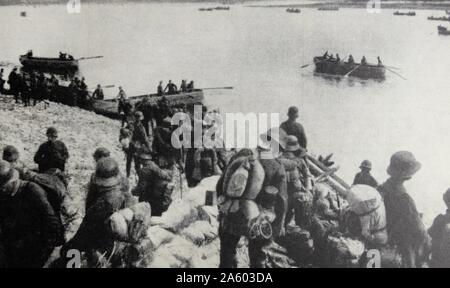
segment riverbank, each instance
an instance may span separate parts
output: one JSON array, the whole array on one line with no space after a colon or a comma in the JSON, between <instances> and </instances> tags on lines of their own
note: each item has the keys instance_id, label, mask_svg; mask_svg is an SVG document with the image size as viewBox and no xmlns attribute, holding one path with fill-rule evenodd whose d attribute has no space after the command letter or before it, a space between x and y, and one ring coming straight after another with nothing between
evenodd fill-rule
<instances>
[{"instance_id":1,"label":"riverbank","mask_svg":"<svg viewBox=\"0 0 450 288\"><path fill-rule=\"evenodd\" d=\"M84 210L87 185L95 168L95 164L92 155L96 148L105 146L111 153L111 157L118 161L121 171L125 171L125 159L118 140L120 125L120 121L113 120L86 110L51 102L47 108L43 102L34 107L24 107L13 103L12 96L0 96L0 151L7 145L13 145L18 148L21 160L30 168L36 168L33 157L40 144L46 140L45 132L47 127L52 126L58 129L59 137L67 146L70 156L66 167L67 173L70 178L69 187L69 192L63 204L68 214L72 215L70 222L66 222L66 239L69 240L76 232L84 216ZM194 189L188 189L185 178L175 171L175 187L173 195L173 201L168 211L161 217L152 218L153 226L148 230L147 237L139 243L140 257L132 264L137 267L164 267L168 268L191 267L214 268L219 266L219 247L217 213L217 208L204 206L205 195L207 190L214 190L218 176L207 179ZM248 267L248 258L245 253L245 242L241 242L239 251L240 258L239 267ZM130 188L136 185L137 177L133 170L130 179ZM56 259L59 252L56 249L52 259ZM178 179L182 179L182 187Z\"/></svg>"}]
</instances>

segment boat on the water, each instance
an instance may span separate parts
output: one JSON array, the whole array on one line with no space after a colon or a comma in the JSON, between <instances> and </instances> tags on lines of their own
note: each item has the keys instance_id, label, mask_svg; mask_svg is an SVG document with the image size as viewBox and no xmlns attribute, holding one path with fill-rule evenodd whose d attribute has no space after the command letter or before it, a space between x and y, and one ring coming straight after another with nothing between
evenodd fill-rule
<instances>
[{"instance_id":1,"label":"boat on the water","mask_svg":"<svg viewBox=\"0 0 450 288\"><path fill-rule=\"evenodd\" d=\"M182 104L191 105L203 102L204 98L203 90L199 89L196 89L191 92L182 93L170 95L159 96L155 94L140 95L136 96L128 97L128 99L131 103L134 106L145 98L148 100L148 105L152 105L157 103L162 97L166 98L169 104ZM114 99L106 99L104 100L92 100L91 108L95 113L99 114L115 119L120 119L121 117L118 112L118 102Z\"/></svg>"},{"instance_id":2,"label":"boat on the water","mask_svg":"<svg viewBox=\"0 0 450 288\"><path fill-rule=\"evenodd\" d=\"M228 6L219 6L214 8L216 10L230 10L230 7Z\"/></svg>"},{"instance_id":3,"label":"boat on the water","mask_svg":"<svg viewBox=\"0 0 450 288\"><path fill-rule=\"evenodd\" d=\"M322 56L318 57L314 57L315 71L317 73L339 76L348 76L355 77L366 80L371 79L381 80L385 79L385 67L377 65L369 64L361 65L360 63L356 63L338 62L327 59Z\"/></svg>"},{"instance_id":4,"label":"boat on the water","mask_svg":"<svg viewBox=\"0 0 450 288\"><path fill-rule=\"evenodd\" d=\"M230 10L230 7L226 6L219 6L217 7L203 8L199 8L199 11L207 11L222 10L226 10L224 11Z\"/></svg>"},{"instance_id":5,"label":"boat on the water","mask_svg":"<svg viewBox=\"0 0 450 288\"><path fill-rule=\"evenodd\" d=\"M426 18L429 20L440 21L450 21L450 16L448 17L444 16L440 17L429 16L431 17Z\"/></svg>"},{"instance_id":6,"label":"boat on the water","mask_svg":"<svg viewBox=\"0 0 450 288\"><path fill-rule=\"evenodd\" d=\"M318 10L325 11L338 11L339 9L339 7L337 6L327 6L323 7L319 7Z\"/></svg>"},{"instance_id":7,"label":"boat on the water","mask_svg":"<svg viewBox=\"0 0 450 288\"><path fill-rule=\"evenodd\" d=\"M393 15L400 16L416 16L416 12L414 11L412 11L404 12L397 11L393 13Z\"/></svg>"},{"instance_id":8,"label":"boat on the water","mask_svg":"<svg viewBox=\"0 0 450 288\"><path fill-rule=\"evenodd\" d=\"M440 25L436 28L438 29L438 34L443 35L450 35L450 31L445 27Z\"/></svg>"},{"instance_id":9,"label":"boat on the water","mask_svg":"<svg viewBox=\"0 0 450 288\"><path fill-rule=\"evenodd\" d=\"M45 57L34 57L26 54L20 56L19 59L20 63L25 67L32 68L43 68L47 69L68 70L78 70L78 60L74 59L47 58Z\"/></svg>"},{"instance_id":10,"label":"boat on the water","mask_svg":"<svg viewBox=\"0 0 450 288\"><path fill-rule=\"evenodd\" d=\"M297 8L289 8L285 10L287 11L285 12L292 13L301 13L301 10Z\"/></svg>"},{"instance_id":11,"label":"boat on the water","mask_svg":"<svg viewBox=\"0 0 450 288\"><path fill-rule=\"evenodd\" d=\"M26 11L22 11L21 13L20 11L20 16L22 17L26 17L27 15Z\"/></svg>"}]
</instances>

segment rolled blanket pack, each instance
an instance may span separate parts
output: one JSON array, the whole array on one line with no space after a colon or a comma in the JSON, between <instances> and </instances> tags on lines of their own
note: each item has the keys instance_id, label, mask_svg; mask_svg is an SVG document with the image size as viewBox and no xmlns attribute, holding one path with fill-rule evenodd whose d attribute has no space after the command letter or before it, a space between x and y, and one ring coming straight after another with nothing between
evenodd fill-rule
<instances>
[{"instance_id":1,"label":"rolled blanket pack","mask_svg":"<svg viewBox=\"0 0 450 288\"><path fill-rule=\"evenodd\" d=\"M128 208L123 209L116 212L108 219L110 231L111 235L118 241L126 242L135 243L142 239L146 236L147 231L150 226L151 218L151 208L149 202L140 202Z\"/></svg>"}]
</instances>

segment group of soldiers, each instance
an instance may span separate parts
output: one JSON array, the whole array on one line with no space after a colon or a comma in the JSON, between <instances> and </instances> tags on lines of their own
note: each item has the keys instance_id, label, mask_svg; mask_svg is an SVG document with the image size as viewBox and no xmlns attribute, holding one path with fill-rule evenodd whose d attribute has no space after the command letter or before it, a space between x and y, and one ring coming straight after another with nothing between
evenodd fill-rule
<instances>
[{"instance_id":1,"label":"group of soldiers","mask_svg":"<svg viewBox=\"0 0 450 288\"><path fill-rule=\"evenodd\" d=\"M32 71L28 72L23 70L20 74L15 66L8 76L9 91L4 90L4 81L1 73L0 76L1 89L0 93L4 93L8 92L13 95L16 103L20 101L26 106L35 105L39 102L48 100L74 106L79 106L85 108L87 108L89 97L88 89L84 77L80 79L77 77L72 78L68 87L61 86L57 77L52 73L48 79L44 73Z\"/></svg>"},{"instance_id":2,"label":"group of soldiers","mask_svg":"<svg viewBox=\"0 0 450 288\"><path fill-rule=\"evenodd\" d=\"M96 166L88 185L84 218L74 237L67 242L64 236L65 228L62 219L66 212L62 205L67 188L66 164L69 158L69 152L65 144L59 140L57 130L51 126L47 131L48 140L40 146L33 160L38 164L38 169L29 169L20 159L18 150L12 146L5 147L0 165L0 265L10 267L42 267L55 247L61 246L61 259L65 259L67 251L74 249L85 252L89 263L96 263L100 257L114 253L114 239L105 223L113 213L131 205L135 199L150 203L152 216L161 216L171 205L176 172L184 173L190 187L194 187L204 178L214 175L220 175L216 188L219 212L220 267L237 267L236 250L241 237L248 238L250 267L267 267L267 248L284 236L290 224L310 232L314 242L314 265L327 267L329 258L327 243L328 236L344 233L364 242L368 248L385 249L392 246L400 254L403 267L419 267L428 260L431 250L431 266L436 267L450 267L450 218L448 213L438 216L430 230L426 230L414 201L407 193L404 182L411 179L421 166L410 151L399 151L392 156L387 171L389 178L380 186L370 172L373 165L367 160L363 161L352 187L372 187L376 194L363 214L342 209L341 198L347 197L334 192L319 181L324 176L313 173L308 160L307 139L303 126L298 122L299 109L293 106L288 109L288 119L277 128L273 128L260 136L257 148L226 151L222 145L174 149L171 140L173 132L180 125L172 123L172 116L179 112L193 114L192 107L181 104L173 105L163 96L155 105L146 105L146 98L130 109L132 116L126 118L120 132L119 141L126 157L125 173L121 172L119 163L112 158L108 149L99 147L93 155ZM138 180L136 187L128 187L133 163ZM202 120L202 136L213 124ZM203 106L202 119L214 112ZM450 207L450 191L444 194L444 202ZM192 130L191 140L197 140Z\"/></svg>"},{"instance_id":3,"label":"group of soldiers","mask_svg":"<svg viewBox=\"0 0 450 288\"><path fill-rule=\"evenodd\" d=\"M180 93L192 92L194 89L194 81L187 82L184 78L181 82L179 90L178 87L170 79L169 81L165 88L163 88L163 83L164 82L160 81L157 87L157 95L159 96L168 95L172 95Z\"/></svg>"},{"instance_id":4,"label":"group of soldiers","mask_svg":"<svg viewBox=\"0 0 450 288\"><path fill-rule=\"evenodd\" d=\"M321 57L324 59L332 62L339 63L341 62L341 59L338 53L336 53L336 57L333 56L333 54L328 54L328 51L326 51L324 55ZM351 64L355 64L355 62L353 56L350 54L346 63ZM361 59L360 65L366 65L368 64L365 56L364 55ZM383 64L379 56L377 56L377 65L379 66L383 66Z\"/></svg>"},{"instance_id":5,"label":"group of soldiers","mask_svg":"<svg viewBox=\"0 0 450 288\"><path fill-rule=\"evenodd\" d=\"M57 79L54 75L48 80L43 73L29 72L25 72L19 73L17 67L14 67L10 73L8 77L9 93L13 95L16 103L19 103L20 99L25 106L31 106L31 100L33 100L33 107L38 102L46 100L52 99L55 91L55 87L58 87L59 83ZM2 91L4 94L5 90L3 87ZM2 80L3 84L5 82Z\"/></svg>"}]
</instances>

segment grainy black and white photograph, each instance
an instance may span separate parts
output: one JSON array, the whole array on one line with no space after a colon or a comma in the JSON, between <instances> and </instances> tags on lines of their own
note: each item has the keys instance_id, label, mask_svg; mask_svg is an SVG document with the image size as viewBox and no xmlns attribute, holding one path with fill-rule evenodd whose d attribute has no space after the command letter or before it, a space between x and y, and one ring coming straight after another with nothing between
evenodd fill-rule
<instances>
[{"instance_id":1,"label":"grainy black and white photograph","mask_svg":"<svg viewBox=\"0 0 450 288\"><path fill-rule=\"evenodd\" d=\"M450 1L338 0L137 0L0 0L0 235L0 268L446 268L450 268L450 152L450 56ZM196 283L203 286L224 283L275 283L282 278L268 270L223 270L218 276L182 269L168 281L173 284Z\"/></svg>"}]
</instances>

